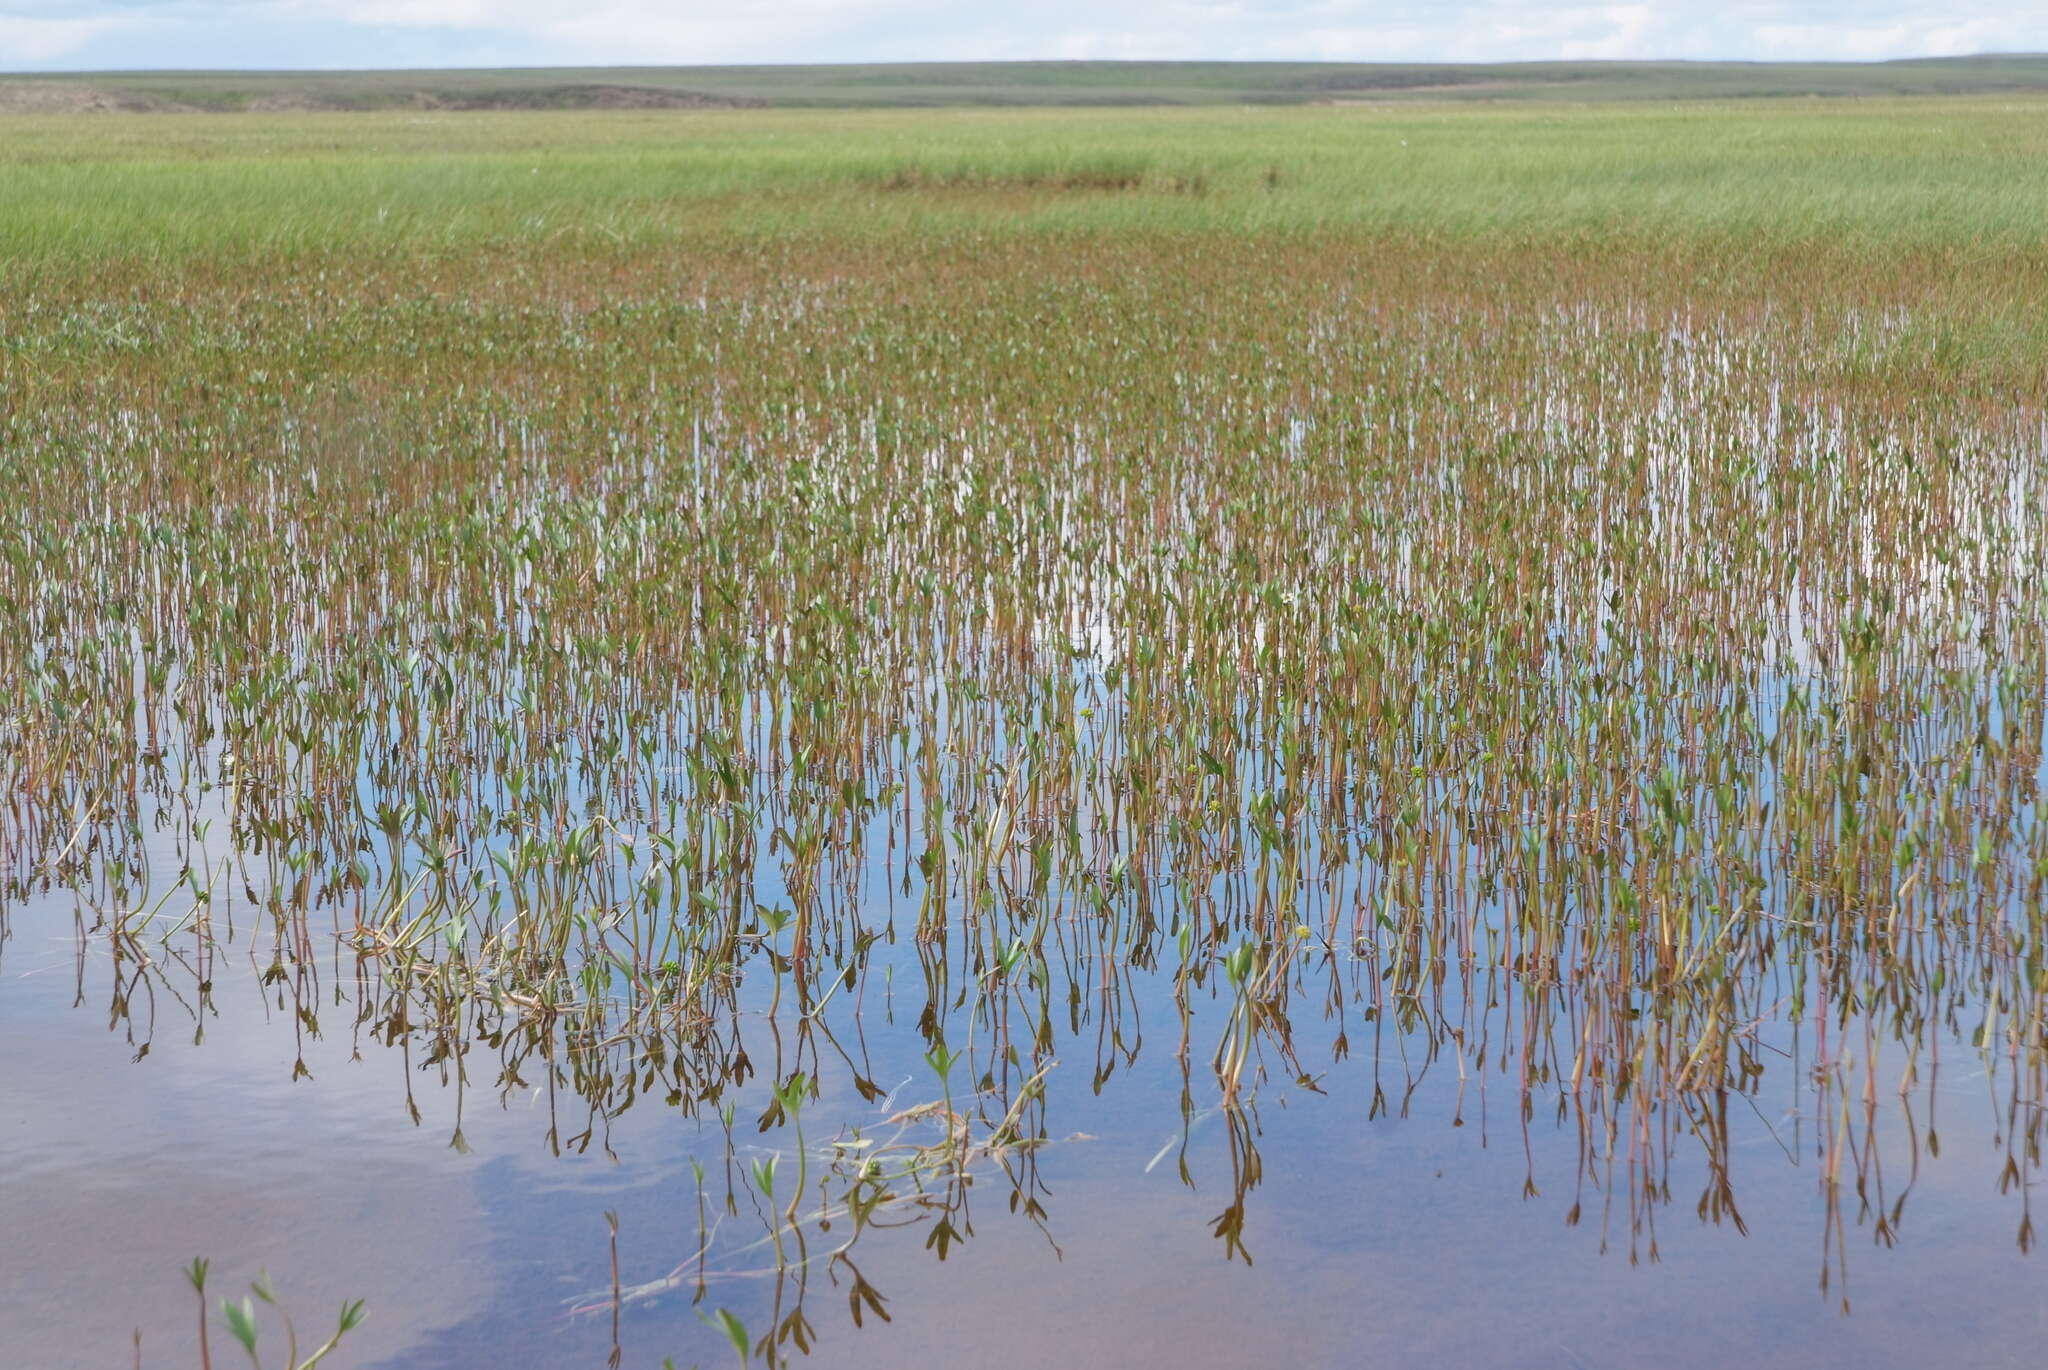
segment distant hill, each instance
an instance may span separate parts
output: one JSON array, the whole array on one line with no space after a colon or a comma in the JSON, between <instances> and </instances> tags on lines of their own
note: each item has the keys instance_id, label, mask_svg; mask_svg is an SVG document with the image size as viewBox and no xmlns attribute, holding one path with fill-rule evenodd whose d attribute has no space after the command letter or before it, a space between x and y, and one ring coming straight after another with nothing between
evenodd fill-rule
<instances>
[{"instance_id":1,"label":"distant hill","mask_svg":"<svg viewBox=\"0 0 2048 1370\"><path fill-rule=\"evenodd\" d=\"M586 108L1100 106L1473 100L1669 100L2048 92L2048 54L2015 54L1866 63L1565 62L1490 64L1410 64L1203 62L1041 62L324 72L141 72L0 76L0 112Z\"/></svg>"}]
</instances>

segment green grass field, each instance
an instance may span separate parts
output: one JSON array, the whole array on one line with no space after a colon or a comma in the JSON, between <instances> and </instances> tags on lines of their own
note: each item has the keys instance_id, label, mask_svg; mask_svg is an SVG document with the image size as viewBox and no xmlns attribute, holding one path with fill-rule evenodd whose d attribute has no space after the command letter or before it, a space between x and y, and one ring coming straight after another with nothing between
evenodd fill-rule
<instances>
[{"instance_id":1,"label":"green grass field","mask_svg":"<svg viewBox=\"0 0 2048 1370\"><path fill-rule=\"evenodd\" d=\"M1781 247L2031 253L2048 241L2048 99L2006 97L1814 103L1128 111L876 112L675 112L279 114L216 121L112 116L10 118L0 150L0 242L10 268L128 256L165 260L258 252L439 253L472 245L666 243L706 232L768 238L793 232L849 239L952 232L1334 233L1609 246L1724 244L1742 254Z\"/></svg>"},{"instance_id":2,"label":"green grass field","mask_svg":"<svg viewBox=\"0 0 2048 1370\"><path fill-rule=\"evenodd\" d=\"M964 111L936 120L917 111L680 111L279 113L214 120L120 115L11 117L0 145L0 274L16 292L159 288L190 273L260 292L282 272L314 268L346 278L408 273L448 283L505 256L548 278L573 279L585 261L646 264L705 250L967 252L993 237L1087 241L1113 257L1118 241L1377 245L1430 271L1494 272L1490 290L1596 273L1606 283L1724 298L1922 303L2013 360L2037 337L2039 313L2026 305L2048 259L2048 100L2017 96L1867 101L1365 108Z\"/></svg>"}]
</instances>

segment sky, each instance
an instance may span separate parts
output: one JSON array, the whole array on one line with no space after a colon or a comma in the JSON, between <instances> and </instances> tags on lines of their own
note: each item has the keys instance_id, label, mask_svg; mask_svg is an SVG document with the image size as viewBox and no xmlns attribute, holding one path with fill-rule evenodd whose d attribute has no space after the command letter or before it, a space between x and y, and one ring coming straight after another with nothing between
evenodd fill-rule
<instances>
[{"instance_id":1,"label":"sky","mask_svg":"<svg viewBox=\"0 0 2048 1370\"><path fill-rule=\"evenodd\" d=\"M0 0L0 71L172 68L326 68L1062 59L1277 59L1369 61L1478 61L1623 58L1860 60L1989 52L2048 51L2048 2L2030 0L1659 0L1655 3L1584 4L1561 0L998 0L328 0Z\"/></svg>"}]
</instances>

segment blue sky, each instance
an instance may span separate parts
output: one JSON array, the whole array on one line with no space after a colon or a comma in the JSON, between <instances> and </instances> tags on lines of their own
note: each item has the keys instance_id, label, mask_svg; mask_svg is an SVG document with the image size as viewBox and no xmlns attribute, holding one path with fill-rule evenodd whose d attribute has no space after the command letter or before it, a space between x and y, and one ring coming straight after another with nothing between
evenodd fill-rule
<instances>
[{"instance_id":1,"label":"blue sky","mask_svg":"<svg viewBox=\"0 0 2048 1370\"><path fill-rule=\"evenodd\" d=\"M1994 51L2048 51L2048 2L1946 4L1879 0L1748 0L1599 4L1522 0L1045 0L1036 3L927 0L339 0L0 0L0 70L402 67L568 64L665 64L1051 58L1248 58L1358 60L1515 60L1600 58L1871 59Z\"/></svg>"}]
</instances>

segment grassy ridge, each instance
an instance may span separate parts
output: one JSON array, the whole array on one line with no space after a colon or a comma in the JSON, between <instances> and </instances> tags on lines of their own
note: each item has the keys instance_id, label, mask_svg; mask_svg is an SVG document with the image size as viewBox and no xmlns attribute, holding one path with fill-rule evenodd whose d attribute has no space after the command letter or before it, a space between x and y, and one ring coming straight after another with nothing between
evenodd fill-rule
<instances>
[{"instance_id":1,"label":"grassy ridge","mask_svg":"<svg viewBox=\"0 0 2048 1370\"><path fill-rule=\"evenodd\" d=\"M2013 54L1868 63L1572 62L1473 64L1273 62L1008 62L355 72L175 72L111 73L11 78L19 105L98 101L107 107L139 109L370 109L395 107L540 108L718 102L806 107L1027 105L1292 104L1336 100L1604 100L1906 95L2048 90L2048 56Z\"/></svg>"}]
</instances>

